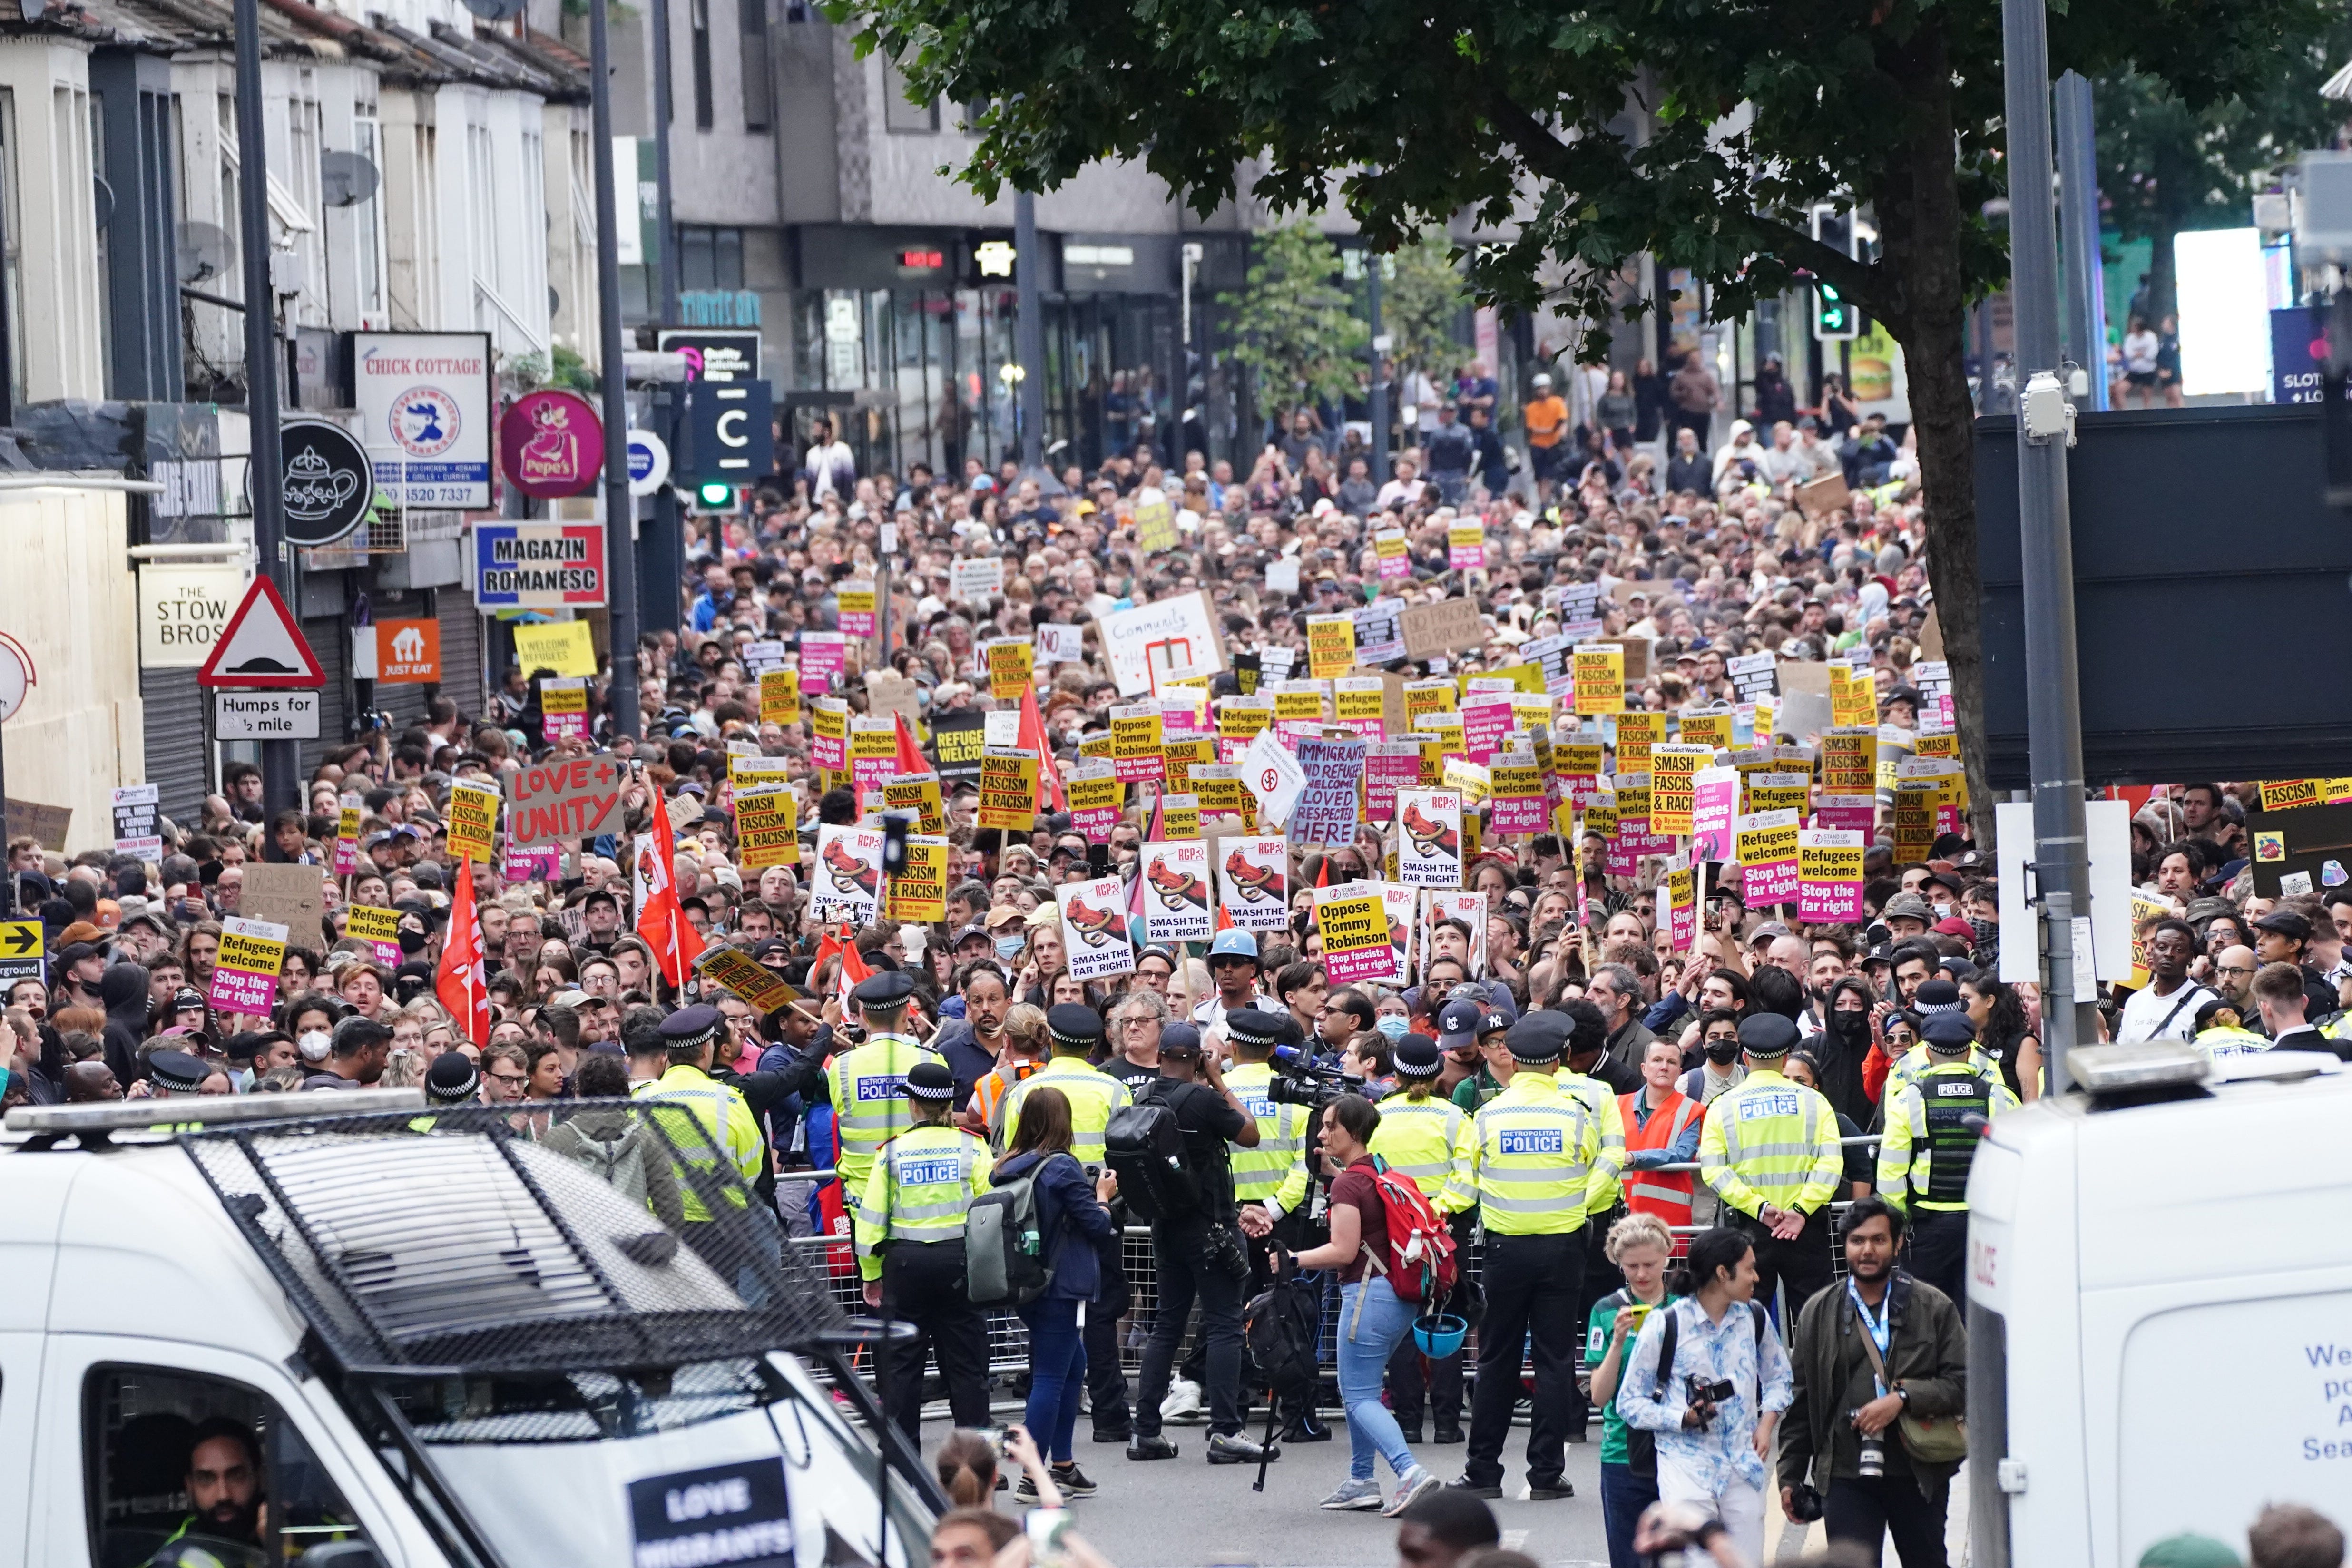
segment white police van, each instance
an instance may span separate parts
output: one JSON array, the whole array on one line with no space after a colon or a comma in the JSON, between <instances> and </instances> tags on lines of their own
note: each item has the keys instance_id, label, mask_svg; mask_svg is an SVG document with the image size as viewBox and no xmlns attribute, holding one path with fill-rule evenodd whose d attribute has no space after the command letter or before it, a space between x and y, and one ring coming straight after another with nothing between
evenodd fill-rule
<instances>
[{"instance_id":1,"label":"white police van","mask_svg":"<svg viewBox=\"0 0 2352 1568\"><path fill-rule=\"evenodd\" d=\"M310 1568L663 1568L667 1565L919 1563L937 1494L903 1441L891 1440L887 1482L871 1435L886 1427L847 1359L859 1338L824 1285L780 1255L730 1172L680 1171L719 1219L671 1229L594 1171L510 1128L503 1107L427 1111L419 1090L410 1089L18 1108L0 1152L0 1559L53 1568L247 1568L296 1563ZM659 1129L664 1113L637 1102L601 1112Z\"/></svg>"},{"instance_id":2,"label":"white police van","mask_svg":"<svg viewBox=\"0 0 2352 1568\"><path fill-rule=\"evenodd\" d=\"M2268 1502L2302 1502L2352 1528L2352 1073L2315 1052L2256 1053L2215 1063L2176 1041L2077 1049L2068 1066L2087 1092L2044 1100L1995 1121L1969 1172L1970 1561L1979 1568L2130 1568L2153 1542L2191 1530L2244 1548L2246 1528Z\"/></svg>"}]
</instances>

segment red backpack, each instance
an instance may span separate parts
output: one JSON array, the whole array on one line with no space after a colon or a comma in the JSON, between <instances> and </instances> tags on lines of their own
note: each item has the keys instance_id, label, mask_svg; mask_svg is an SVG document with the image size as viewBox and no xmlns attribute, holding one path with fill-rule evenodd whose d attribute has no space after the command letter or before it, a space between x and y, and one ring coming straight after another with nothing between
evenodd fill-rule
<instances>
[{"instance_id":1,"label":"red backpack","mask_svg":"<svg viewBox=\"0 0 2352 1568\"><path fill-rule=\"evenodd\" d=\"M1399 1300L1424 1303L1433 1311L1452 1296L1459 1279L1455 1242L1446 1221L1412 1179L1394 1171L1376 1154L1374 1180L1381 1198L1387 1239L1387 1257L1366 1250L1373 1268L1386 1277Z\"/></svg>"}]
</instances>

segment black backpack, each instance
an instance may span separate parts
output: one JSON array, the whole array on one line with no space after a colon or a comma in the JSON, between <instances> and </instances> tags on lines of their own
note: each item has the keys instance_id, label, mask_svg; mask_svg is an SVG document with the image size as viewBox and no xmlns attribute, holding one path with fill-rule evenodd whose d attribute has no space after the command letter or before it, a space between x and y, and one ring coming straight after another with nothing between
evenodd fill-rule
<instances>
[{"instance_id":1,"label":"black backpack","mask_svg":"<svg viewBox=\"0 0 2352 1568\"><path fill-rule=\"evenodd\" d=\"M1319 1376L1319 1342L1323 1306L1319 1281L1295 1278L1274 1284L1249 1301L1243 1310L1244 1343L1256 1372L1251 1385L1269 1388L1278 1395L1312 1386Z\"/></svg>"},{"instance_id":2,"label":"black backpack","mask_svg":"<svg viewBox=\"0 0 2352 1568\"><path fill-rule=\"evenodd\" d=\"M1053 1278L1039 1219L1035 1184L1045 1162L1040 1159L1025 1174L1002 1183L974 1198L967 1210L964 1225L968 1299L975 1306L1020 1308L1034 1302L1049 1288Z\"/></svg>"},{"instance_id":3,"label":"black backpack","mask_svg":"<svg viewBox=\"0 0 2352 1568\"><path fill-rule=\"evenodd\" d=\"M1151 1224L1189 1218L1202 1209L1201 1186L1174 1111L1159 1084L1147 1085L1134 1102L1113 1110L1105 1129L1105 1162L1118 1176L1119 1194L1137 1216Z\"/></svg>"},{"instance_id":4,"label":"black backpack","mask_svg":"<svg viewBox=\"0 0 2352 1568\"><path fill-rule=\"evenodd\" d=\"M1628 1468L1635 1479L1654 1480L1657 1473L1655 1432L1627 1425ZM1664 1398L1678 1343L1678 1320L1669 1308L1659 1308L1664 1314L1653 1398ZM1751 1313L1760 1376L1760 1348L1769 1322L1765 1309L1752 1301L1748 1305ZM1633 1302L1629 1294L1622 1290L1617 1292L1621 1311ZM1633 1349L1630 1342L1622 1354L1630 1363Z\"/></svg>"}]
</instances>

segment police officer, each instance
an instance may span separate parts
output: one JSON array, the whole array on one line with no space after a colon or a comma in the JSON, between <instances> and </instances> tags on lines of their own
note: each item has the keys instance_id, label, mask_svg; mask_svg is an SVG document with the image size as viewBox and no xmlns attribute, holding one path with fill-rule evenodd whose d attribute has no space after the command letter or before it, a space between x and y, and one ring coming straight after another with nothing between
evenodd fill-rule
<instances>
[{"instance_id":1,"label":"police officer","mask_svg":"<svg viewBox=\"0 0 2352 1568\"><path fill-rule=\"evenodd\" d=\"M684 1219L684 1239L724 1277L734 1279L746 1260L730 1255L740 1248L720 1246L714 1203L747 1211L746 1190L761 1173L761 1151L758 1124L741 1095L712 1077L709 1070L713 1053L725 1032L724 1016L713 1006L699 1005L679 1010L662 1021L658 1030L669 1065L658 1079L638 1085L635 1095L656 1104L655 1118L675 1151Z\"/></svg>"},{"instance_id":2,"label":"police officer","mask_svg":"<svg viewBox=\"0 0 2352 1568\"><path fill-rule=\"evenodd\" d=\"M156 1099L194 1098L201 1094L201 1086L210 1070L199 1058L183 1051L155 1051L148 1062L149 1079ZM201 1130L203 1123L199 1121L164 1123L162 1130L173 1131Z\"/></svg>"},{"instance_id":3,"label":"police officer","mask_svg":"<svg viewBox=\"0 0 2352 1568\"><path fill-rule=\"evenodd\" d=\"M1433 1206L1453 1217L1457 1245L1465 1243L1475 1196L1462 1154L1462 1130L1470 1118L1461 1110L1433 1091L1444 1071L1444 1057L1429 1037L1409 1034L1397 1043L1393 1060L1400 1089L1380 1102L1380 1121L1368 1148L1393 1170L1411 1178ZM1434 1440L1441 1445L1462 1442L1463 1352L1442 1358L1426 1358L1411 1335L1401 1341L1388 1366L1391 1407L1408 1443L1421 1442L1424 1394L1434 1414Z\"/></svg>"},{"instance_id":4,"label":"police officer","mask_svg":"<svg viewBox=\"0 0 2352 1568\"><path fill-rule=\"evenodd\" d=\"M1815 1292L1832 1283L1830 1205L1844 1168L1837 1116L1825 1097L1786 1078L1781 1069L1800 1037L1795 1023L1778 1014L1760 1014L1743 1020L1738 1030L1748 1077L1709 1106L1698 1152L1703 1179L1723 1202L1725 1223L1751 1238L1755 1247L1759 1298L1769 1298L1776 1281L1786 1288L1785 1321L1790 1321Z\"/></svg>"},{"instance_id":5,"label":"police officer","mask_svg":"<svg viewBox=\"0 0 2352 1568\"><path fill-rule=\"evenodd\" d=\"M1915 993L1912 1010L1919 1016L1923 1036L1927 1025L1942 1016L1955 1016L1965 1017L1965 1005L1957 985L1938 978L1922 983ZM1885 1109L1893 1105L1895 1096L1934 1062L1924 1040L1909 1048L1893 1064L1881 1091L1882 1125ZM1986 1070L1998 1070L1997 1059L1971 1044L1969 1058L1972 1065Z\"/></svg>"},{"instance_id":6,"label":"police officer","mask_svg":"<svg viewBox=\"0 0 2352 1568\"><path fill-rule=\"evenodd\" d=\"M427 1070L423 1087L430 1111L409 1121L412 1131L431 1132L439 1123L438 1112L480 1103L481 1078L478 1066L461 1051L450 1050L436 1058Z\"/></svg>"},{"instance_id":7,"label":"police officer","mask_svg":"<svg viewBox=\"0 0 2352 1568\"><path fill-rule=\"evenodd\" d=\"M2268 1051L2273 1042L2267 1036L2244 1026L2237 1001L2218 995L2200 1004L2196 1012L2194 1043L2210 1057L2219 1058ZM2328 1034L2339 1026L2331 1025L2322 1034Z\"/></svg>"},{"instance_id":8,"label":"police officer","mask_svg":"<svg viewBox=\"0 0 2352 1568\"><path fill-rule=\"evenodd\" d=\"M990 1154L981 1139L950 1122L956 1088L953 1074L941 1061L919 1061L908 1068L903 1092L910 1125L876 1151L855 1212L854 1234L867 1304L914 1329L913 1335L887 1341L883 1353L885 1414L919 1445L926 1351L935 1352L957 1426L988 1426L986 1318L967 1296L963 1220L973 1198L989 1188Z\"/></svg>"},{"instance_id":9,"label":"police officer","mask_svg":"<svg viewBox=\"0 0 2352 1568\"><path fill-rule=\"evenodd\" d=\"M911 1125L903 1087L907 1073L918 1063L942 1059L901 1032L915 986L912 977L899 971L883 971L859 983L850 994L867 1034L864 1043L835 1057L826 1073L826 1088L834 1111L838 1152L835 1161L846 1205L863 1191L877 1149Z\"/></svg>"},{"instance_id":10,"label":"police officer","mask_svg":"<svg viewBox=\"0 0 2352 1568\"><path fill-rule=\"evenodd\" d=\"M1909 1215L1911 1273L1943 1290L1954 1302L1964 1302L1967 1220L1966 1184L1984 1124L2021 1104L1995 1068L1981 1068L1974 1059L1975 1029L1965 1015L1940 1015L1927 1021L1922 1033L1931 1063L1887 1103L1875 1184L1880 1194Z\"/></svg>"},{"instance_id":11,"label":"police officer","mask_svg":"<svg viewBox=\"0 0 2352 1568\"><path fill-rule=\"evenodd\" d=\"M1059 1089L1069 1100L1073 1130L1073 1154L1093 1175L1104 1163L1104 1131L1113 1111L1133 1101L1124 1082L1092 1067L1090 1058L1107 1038L1104 1023L1095 1009L1077 1004L1060 1004L1047 1009L1046 1021L1051 1057L1045 1066L1012 1087L1000 1099L990 1142L1001 1152L1018 1120L1026 1097L1041 1086Z\"/></svg>"},{"instance_id":12,"label":"police officer","mask_svg":"<svg viewBox=\"0 0 2352 1568\"><path fill-rule=\"evenodd\" d=\"M1481 1279L1486 1300L1465 1472L1457 1484L1488 1499L1501 1496L1502 1457L1519 1389L1520 1348L1532 1340L1535 1377L1528 1459L1531 1501L1570 1497L1574 1489L1563 1472L1580 1326L1576 1315L1583 1272L1588 1216L1613 1205L1617 1181L1602 1162L1601 1128L1592 1108L1558 1081L1572 1021L1559 1012L1537 1011L1513 1024L1505 1037L1512 1068L1508 1084L1473 1115L1462 1132L1461 1157L1478 1201L1485 1237Z\"/></svg>"}]
</instances>

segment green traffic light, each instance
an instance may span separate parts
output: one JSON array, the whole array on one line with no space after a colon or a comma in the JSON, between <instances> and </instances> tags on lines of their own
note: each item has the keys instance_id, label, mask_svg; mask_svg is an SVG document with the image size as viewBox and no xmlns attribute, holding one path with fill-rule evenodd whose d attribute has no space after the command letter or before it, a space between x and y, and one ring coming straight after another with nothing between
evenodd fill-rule
<instances>
[{"instance_id":1,"label":"green traffic light","mask_svg":"<svg viewBox=\"0 0 2352 1568\"><path fill-rule=\"evenodd\" d=\"M732 498L732 487L725 482L707 481L701 484L698 490L700 504L706 508L719 508L729 504Z\"/></svg>"}]
</instances>

